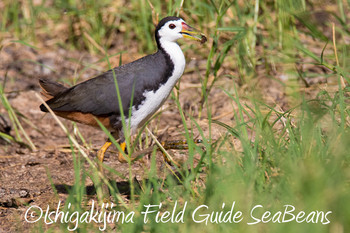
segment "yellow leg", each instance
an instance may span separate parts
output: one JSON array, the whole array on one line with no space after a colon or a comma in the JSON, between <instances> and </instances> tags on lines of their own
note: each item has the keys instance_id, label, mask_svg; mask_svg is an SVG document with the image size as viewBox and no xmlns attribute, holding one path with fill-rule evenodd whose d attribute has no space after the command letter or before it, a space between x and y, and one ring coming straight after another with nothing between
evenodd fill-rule
<instances>
[{"instance_id":1,"label":"yellow leg","mask_svg":"<svg viewBox=\"0 0 350 233\"><path fill-rule=\"evenodd\" d=\"M121 163L125 163L128 162L125 158L122 152L118 152L118 159ZM121 148L124 153L126 148L126 143L124 142L123 141L120 145Z\"/></svg>"},{"instance_id":2,"label":"yellow leg","mask_svg":"<svg viewBox=\"0 0 350 233\"><path fill-rule=\"evenodd\" d=\"M97 157L100 162L99 165L99 169L102 173L102 165L104 157L104 155L107 150L112 144L111 142L107 141L101 148L98 152L98 153ZM126 163L127 161L124 156L123 153L119 152L118 155L118 160L123 163ZM126 143L124 142L119 145L124 153L126 148Z\"/></svg>"},{"instance_id":3,"label":"yellow leg","mask_svg":"<svg viewBox=\"0 0 350 233\"><path fill-rule=\"evenodd\" d=\"M100 162L99 165L99 170L101 173L103 169L102 165L105 153L109 147L110 147L112 143L108 141L101 147L101 148L98 152L97 157Z\"/></svg>"}]
</instances>

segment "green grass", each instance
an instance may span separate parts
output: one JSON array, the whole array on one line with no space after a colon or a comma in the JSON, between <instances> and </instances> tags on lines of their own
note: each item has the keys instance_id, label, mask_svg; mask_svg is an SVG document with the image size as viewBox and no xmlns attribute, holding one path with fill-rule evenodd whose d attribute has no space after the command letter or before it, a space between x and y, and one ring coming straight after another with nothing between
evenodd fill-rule
<instances>
[{"instance_id":1,"label":"green grass","mask_svg":"<svg viewBox=\"0 0 350 233\"><path fill-rule=\"evenodd\" d=\"M9 102L5 94L5 84L6 76L3 83L4 84L0 84L0 97L1 103L5 110L12 124L11 124L15 132L15 136L12 136L4 132L0 132L0 137L4 139L9 142L14 142L27 147L33 150L36 150L36 147L31 140L29 136L23 128L23 127L18 117L18 112L15 111ZM25 143L22 137L23 136L24 137L26 142ZM25 120L25 116L24 119L22 120Z\"/></svg>"},{"instance_id":2,"label":"green grass","mask_svg":"<svg viewBox=\"0 0 350 233\"><path fill-rule=\"evenodd\" d=\"M49 36L56 37L56 44L68 49L87 50L104 57L104 52L116 46L116 37L122 37L125 46L131 46L131 41L137 41L139 53L152 53L155 48L152 19L170 14L179 14L192 25L202 30L211 38L204 54L195 54L199 59L207 60L206 71L201 79L200 115L193 116L183 110L178 97L172 95L184 124L184 137L189 142L188 157L184 171L177 167L178 177L170 172L164 180L157 175L155 152L151 157L151 166L147 172L148 180L141 180L141 188L133 182L133 172L130 168L129 180L131 192L128 202L117 206L114 210L129 213L135 210L134 223L117 224L116 229L123 232L328 232L350 232L350 171L349 84L349 46L346 42L350 36L347 26L349 22L349 2L338 0L333 5L336 10L330 14L335 23L336 41L332 37L332 24L326 23L324 27L311 15L324 7L317 1L290 0L258 1L230 1L226 0L212 1L152 1L153 11L148 1L134 0L125 5L118 1L54 1L48 6L45 1L36 5L30 0L25 4L18 1L12 2L5 0L0 26L1 32L8 32L24 44L38 44L43 35L51 30L52 25L64 25L67 35L54 30ZM98 190L101 186L95 170L83 169L84 158L78 154L73 154L75 182L62 209L67 210L70 202L70 210L82 213L90 208L86 200L85 180L87 176L95 181ZM285 210L285 205L295 206L294 214L304 210L306 216L314 211L333 211L328 216L330 224L314 223L271 223L247 224L255 221L250 216L250 211L257 205L263 206L254 211L253 216L260 219L264 212L269 211L274 214ZM287 76L289 80L281 81L288 104L288 110L282 111L278 103L263 101L264 91L255 87L261 77L267 77L277 81L281 75ZM153 220L144 225L144 205L163 203L162 212L171 211L177 202L177 213L186 205L183 223L157 223ZM234 213L241 210L243 218L240 223L194 223L192 216L193 211L202 204L210 207L197 214L209 214L213 212L229 211L235 201ZM219 87L227 95L234 114L232 122L213 121L209 99L213 89ZM329 91L320 85L310 98L305 88L305 78L311 79L315 77L325 77L335 91ZM6 98L6 93L1 85L0 97L16 129L17 140L26 135ZM98 231L98 225L89 223L79 223L79 232L89 232ZM217 141L213 140L211 132L214 127L224 129L224 134ZM204 133L198 122L205 115L209 123L209 132ZM204 148L194 143L193 128L200 132ZM48 231L67 231L68 224L54 224ZM115 199L121 200L116 184L112 182L110 186ZM46 226L43 221L33 224L36 231L43 232ZM314 71L297 69L300 63L314 67ZM118 168L105 168L119 176ZM195 50L194 46L183 45L186 51ZM194 164L194 157L199 154L200 164ZM129 152L133 150L131 142L127 140ZM151 220L157 217L155 213L150 215ZM324 74L319 67L328 70ZM197 215L198 220L205 217ZM112 231L108 225L107 231Z\"/></svg>"}]
</instances>

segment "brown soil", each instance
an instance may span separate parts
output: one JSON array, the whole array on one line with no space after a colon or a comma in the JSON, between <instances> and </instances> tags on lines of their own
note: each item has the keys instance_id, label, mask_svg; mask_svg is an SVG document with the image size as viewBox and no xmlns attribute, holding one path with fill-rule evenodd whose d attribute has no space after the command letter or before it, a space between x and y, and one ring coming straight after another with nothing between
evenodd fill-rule
<instances>
[{"instance_id":1,"label":"brown soil","mask_svg":"<svg viewBox=\"0 0 350 233\"><path fill-rule=\"evenodd\" d=\"M62 82L68 81L72 83L74 78L79 77L78 83L100 73L108 67L105 63L99 63L93 68L85 68L100 59L86 53L73 52L61 49L55 51L35 50L20 44L10 44L2 50L0 60L0 81L4 82L6 76L6 95L13 108L17 111L21 124L35 146L37 150L32 150L25 146L17 143L8 143L2 140L0 150L0 232L27 230L31 226L23 220L23 215L27 208L26 204L41 206L46 206L50 203L57 203L57 198L54 193L53 186L57 189L60 200L64 200L67 195L67 190L74 182L74 172L72 152L66 135L51 115L41 112L39 108L40 102L36 95L40 90L38 83L38 78L46 78ZM179 91L180 95L179 99L186 115L198 116L200 95L200 84L198 70L204 76L206 61L193 58L188 62L187 70L182 78ZM183 123L174 101L169 98L162 108L161 114L154 119L148 127L159 137L172 140L185 138ZM221 89L214 87L210 96L210 102L214 103L212 111L213 118L230 124L233 118L233 109L228 97ZM77 124L79 130L87 142L84 148L91 159L95 159L97 150L102 146L107 137L102 131L85 125ZM115 169L125 177L129 176L128 164L118 162L116 154L116 148L109 148L103 163ZM144 156L143 158L133 163L132 168L133 175L138 180L142 180L149 167L149 156ZM15 132L5 109L1 105L0 114L5 118L2 124L11 127L9 134L14 136ZM156 158L160 174L168 174L167 168L164 164L162 155L159 151ZM186 160L186 150L171 150L171 152L179 162ZM197 121L207 137L209 132L204 110L202 119ZM212 127L212 138L219 138L225 130L218 127ZM88 178L86 182L88 193L95 199L95 194L92 181ZM140 56L131 54L123 55L123 63L128 63ZM61 119L70 132L74 135L74 125L69 121ZM121 185L125 184L126 179L118 177L112 177ZM202 138L194 125L193 130L195 138ZM119 58L114 58L113 63L117 64ZM145 148L155 145L152 141ZM82 141L78 139L79 143L84 146ZM190 119L187 126L191 127ZM89 167L86 162L85 167Z\"/></svg>"}]
</instances>

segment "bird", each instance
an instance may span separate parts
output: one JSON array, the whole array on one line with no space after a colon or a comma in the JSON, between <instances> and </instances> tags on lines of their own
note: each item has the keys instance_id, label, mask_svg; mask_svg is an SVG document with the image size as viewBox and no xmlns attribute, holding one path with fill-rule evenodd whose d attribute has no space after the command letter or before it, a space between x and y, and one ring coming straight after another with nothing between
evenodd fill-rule
<instances>
[{"instance_id":1,"label":"bird","mask_svg":"<svg viewBox=\"0 0 350 233\"><path fill-rule=\"evenodd\" d=\"M174 16L168 16L159 21L155 29L155 39L157 46L157 52L143 57L130 63L119 66L109 70L95 77L71 87L67 87L59 83L46 79L39 79L39 84L42 90L41 92L46 98L46 104L56 115L69 120L99 128L98 121L106 128L110 131L112 136L119 140L120 147L125 152L126 146L122 118L123 114L125 117L125 126L130 129L130 135L135 134L140 127L161 107L170 94L173 88L184 72L186 61L181 48L176 41L183 38L191 39L204 43L208 40L205 35L187 24L182 18ZM108 139L98 152L97 157L101 165L103 161L105 153L112 143ZM119 152L118 160L126 162L123 154ZM48 112L47 108L43 103L40 106L41 111Z\"/></svg>"}]
</instances>

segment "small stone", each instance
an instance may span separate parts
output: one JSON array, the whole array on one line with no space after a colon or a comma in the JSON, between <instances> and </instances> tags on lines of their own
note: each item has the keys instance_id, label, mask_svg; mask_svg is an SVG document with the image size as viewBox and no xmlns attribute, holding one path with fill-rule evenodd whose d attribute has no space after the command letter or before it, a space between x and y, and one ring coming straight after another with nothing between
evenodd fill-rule
<instances>
[{"instance_id":1,"label":"small stone","mask_svg":"<svg viewBox=\"0 0 350 233\"><path fill-rule=\"evenodd\" d=\"M29 193L27 192L29 191L23 189L19 191L19 196L22 198L27 197Z\"/></svg>"}]
</instances>

